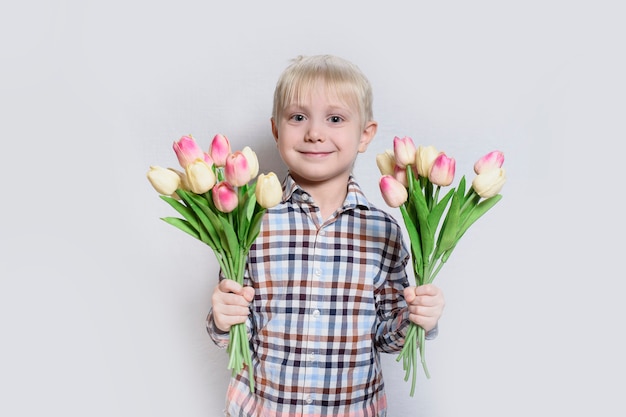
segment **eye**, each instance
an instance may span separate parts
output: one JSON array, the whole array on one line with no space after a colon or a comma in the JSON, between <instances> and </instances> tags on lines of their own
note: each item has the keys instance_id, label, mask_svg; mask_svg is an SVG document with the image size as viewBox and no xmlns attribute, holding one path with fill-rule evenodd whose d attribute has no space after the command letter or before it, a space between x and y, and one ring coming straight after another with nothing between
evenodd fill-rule
<instances>
[{"instance_id":1,"label":"eye","mask_svg":"<svg viewBox=\"0 0 626 417\"><path fill-rule=\"evenodd\" d=\"M343 121L343 118L339 116L331 116L327 119L332 123L339 123Z\"/></svg>"},{"instance_id":2,"label":"eye","mask_svg":"<svg viewBox=\"0 0 626 417\"><path fill-rule=\"evenodd\" d=\"M290 119L297 122L305 120L305 116L301 114L295 114L291 116Z\"/></svg>"}]
</instances>

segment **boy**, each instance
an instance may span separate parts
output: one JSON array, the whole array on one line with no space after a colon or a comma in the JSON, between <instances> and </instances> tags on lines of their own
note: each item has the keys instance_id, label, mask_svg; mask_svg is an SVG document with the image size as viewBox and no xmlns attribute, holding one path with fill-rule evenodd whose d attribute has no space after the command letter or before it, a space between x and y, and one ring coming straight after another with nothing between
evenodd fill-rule
<instances>
[{"instance_id":1,"label":"boy","mask_svg":"<svg viewBox=\"0 0 626 417\"><path fill-rule=\"evenodd\" d=\"M357 154L366 151L378 128L372 114L372 94L369 82L356 66L338 57L324 55L297 58L283 73L276 86L271 125L280 155L289 170L283 185L283 202L266 212L260 234L249 252L245 287L223 278L213 293L211 310L207 319L207 330L217 345L227 347L230 326L247 322L254 364L255 392L250 392L247 369L232 378L227 393L227 416L386 416L386 401L379 352L399 352L410 320L424 327L430 338L435 336L444 305L443 293L435 285L410 288L405 269L409 258L398 223L392 217L369 203L351 173Z\"/></svg>"}]
</instances>

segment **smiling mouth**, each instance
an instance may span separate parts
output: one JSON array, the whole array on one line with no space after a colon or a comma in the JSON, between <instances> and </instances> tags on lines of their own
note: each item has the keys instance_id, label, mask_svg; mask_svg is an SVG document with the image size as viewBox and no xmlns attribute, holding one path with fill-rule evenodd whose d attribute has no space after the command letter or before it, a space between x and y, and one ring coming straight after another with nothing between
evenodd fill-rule
<instances>
[{"instance_id":1,"label":"smiling mouth","mask_svg":"<svg viewBox=\"0 0 626 417\"><path fill-rule=\"evenodd\" d=\"M321 157L326 156L331 154L331 152L330 151L326 152L318 151L301 151L300 153L305 156L314 157Z\"/></svg>"}]
</instances>

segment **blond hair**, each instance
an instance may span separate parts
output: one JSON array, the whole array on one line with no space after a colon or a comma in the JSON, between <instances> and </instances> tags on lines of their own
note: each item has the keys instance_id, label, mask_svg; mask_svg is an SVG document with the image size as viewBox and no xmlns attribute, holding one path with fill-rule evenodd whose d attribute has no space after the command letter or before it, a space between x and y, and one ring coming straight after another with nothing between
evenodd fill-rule
<instances>
[{"instance_id":1,"label":"blond hair","mask_svg":"<svg viewBox=\"0 0 626 417\"><path fill-rule=\"evenodd\" d=\"M372 89L369 80L356 65L344 59L331 55L315 55L313 56L299 56L292 60L291 64L285 69L279 78L275 88L272 115L273 120L278 124L283 109L293 103L298 103L313 89L316 82L320 81L324 82L328 89L335 92L338 98L346 104L358 108L362 125L374 119L372 107L373 99Z\"/></svg>"}]
</instances>

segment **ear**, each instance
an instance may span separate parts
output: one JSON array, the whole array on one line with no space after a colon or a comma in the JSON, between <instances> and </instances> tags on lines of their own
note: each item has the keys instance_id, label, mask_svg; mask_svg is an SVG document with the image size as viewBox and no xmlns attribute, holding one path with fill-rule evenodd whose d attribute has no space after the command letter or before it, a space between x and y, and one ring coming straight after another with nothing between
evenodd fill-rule
<instances>
[{"instance_id":1,"label":"ear","mask_svg":"<svg viewBox=\"0 0 626 417\"><path fill-rule=\"evenodd\" d=\"M274 118L271 118L271 125L272 133L274 137L275 141L278 141L278 129L275 121Z\"/></svg>"},{"instance_id":2,"label":"ear","mask_svg":"<svg viewBox=\"0 0 626 417\"><path fill-rule=\"evenodd\" d=\"M367 150L368 146L373 139L377 131L378 124L374 121L370 121L366 123L366 124L362 132L361 137L359 144L358 150L361 154Z\"/></svg>"}]
</instances>

